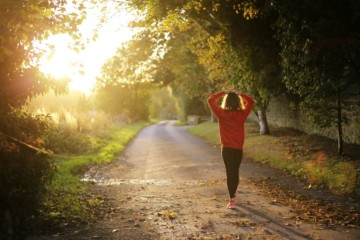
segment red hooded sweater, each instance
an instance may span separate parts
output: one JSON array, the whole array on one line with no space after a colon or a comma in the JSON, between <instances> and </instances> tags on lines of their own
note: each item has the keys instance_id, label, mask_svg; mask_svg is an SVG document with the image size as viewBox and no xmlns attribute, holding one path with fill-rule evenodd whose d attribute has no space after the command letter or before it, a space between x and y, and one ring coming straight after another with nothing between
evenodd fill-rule
<instances>
[{"instance_id":1,"label":"red hooded sweater","mask_svg":"<svg viewBox=\"0 0 360 240\"><path fill-rule=\"evenodd\" d=\"M237 149L242 149L244 142L244 124L254 104L254 100L250 97L242 93L240 95L241 98L246 101L246 103L244 111L226 111L216 104L217 100L227 94L223 91L220 91L211 95L208 99L208 103L211 110L215 117L217 118L219 127L220 135L220 139L222 147L227 147Z\"/></svg>"}]
</instances>

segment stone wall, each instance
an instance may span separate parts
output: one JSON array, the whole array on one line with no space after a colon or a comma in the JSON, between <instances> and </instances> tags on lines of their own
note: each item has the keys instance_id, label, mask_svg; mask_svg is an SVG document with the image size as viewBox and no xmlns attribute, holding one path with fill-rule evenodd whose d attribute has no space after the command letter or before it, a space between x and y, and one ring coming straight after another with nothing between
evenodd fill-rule
<instances>
[{"instance_id":1,"label":"stone wall","mask_svg":"<svg viewBox=\"0 0 360 240\"><path fill-rule=\"evenodd\" d=\"M272 99L269 106L267 114L268 123L275 126L293 128L305 132L309 134L314 134L323 136L328 137L333 139L337 139L337 130L335 124L333 127L326 129L321 129L313 127L311 125L306 119L299 111L292 110L289 106L292 102L284 96L280 96ZM343 124L343 136L344 142L351 143L360 144L360 96L346 98L344 102L344 109L343 113L348 118L348 124ZM256 118L253 113L250 118L254 119Z\"/></svg>"}]
</instances>

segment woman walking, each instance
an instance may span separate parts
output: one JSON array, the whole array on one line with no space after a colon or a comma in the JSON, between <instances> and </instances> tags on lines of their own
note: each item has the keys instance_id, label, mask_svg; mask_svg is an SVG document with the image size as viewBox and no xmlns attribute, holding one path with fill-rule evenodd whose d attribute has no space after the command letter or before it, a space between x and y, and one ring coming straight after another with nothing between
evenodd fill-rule
<instances>
[{"instance_id":1,"label":"woman walking","mask_svg":"<svg viewBox=\"0 0 360 240\"><path fill-rule=\"evenodd\" d=\"M226 171L227 180L227 184L230 200L227 207L230 208L235 208L236 204L236 192L239 181L239 170L243 154L244 134L244 124L254 104L254 100L250 97L242 93L239 94L234 91L221 91L211 95L208 99L209 106L212 112L218 121L221 146L221 152ZM217 105L217 101L224 96L221 106ZM246 102L246 104L242 104L241 98Z\"/></svg>"}]
</instances>

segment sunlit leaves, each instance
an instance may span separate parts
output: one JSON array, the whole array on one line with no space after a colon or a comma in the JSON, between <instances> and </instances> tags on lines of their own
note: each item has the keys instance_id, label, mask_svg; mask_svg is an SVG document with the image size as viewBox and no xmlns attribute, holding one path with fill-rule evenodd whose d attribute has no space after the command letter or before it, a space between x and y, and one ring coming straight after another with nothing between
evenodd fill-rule
<instances>
[{"instance_id":1,"label":"sunlit leaves","mask_svg":"<svg viewBox=\"0 0 360 240\"><path fill-rule=\"evenodd\" d=\"M209 37L206 41L201 44L199 43L195 46L191 46L190 49L196 54L198 58L198 62L205 68L208 75L209 82L211 82L211 85L216 88L230 88L231 84L230 77L231 71L229 71L232 66L237 63L230 55L231 48L226 42L223 35L221 33L217 35Z\"/></svg>"},{"instance_id":2,"label":"sunlit leaves","mask_svg":"<svg viewBox=\"0 0 360 240\"><path fill-rule=\"evenodd\" d=\"M248 0L244 1L230 0L223 1L217 0L176 1L168 2L158 5L161 1L149 0L140 5L146 10L146 20L148 28L154 30L154 26L161 30L170 32L170 41L182 43L172 46L179 49L167 49L164 60L161 64L162 69L166 64L166 69L170 70L173 74L174 79L173 84L187 93L192 95L201 89L204 93L213 88L231 88L235 87L242 91L246 91L257 99L258 106L265 111L269 102L270 95L279 92L282 88L279 75L278 54L278 46L272 37L271 18L263 14L261 19L259 13L265 9L266 1ZM195 65L197 69L203 69L197 74L191 74ZM186 62L179 61L185 56L189 58ZM135 5L139 5L138 1L132 1ZM194 61L191 65L188 60ZM173 56L178 56L175 61ZM171 43L166 44L169 48Z\"/></svg>"},{"instance_id":3,"label":"sunlit leaves","mask_svg":"<svg viewBox=\"0 0 360 240\"><path fill-rule=\"evenodd\" d=\"M50 87L48 79L41 75L34 65L34 59L42 53L33 49L33 41L45 38L51 33L68 32L74 37L76 37L76 29L83 17L77 8L81 8L81 1L77 2L72 9L67 8L66 1L56 1L14 0L12 1L1 1L0 6L1 16L0 25L0 29L2 33L0 39L0 83L3 90L0 94L1 102L3 106L11 105L16 106L22 105L28 98L37 94L45 91Z\"/></svg>"},{"instance_id":4,"label":"sunlit leaves","mask_svg":"<svg viewBox=\"0 0 360 240\"><path fill-rule=\"evenodd\" d=\"M9 234L2 237L10 239L20 238L20 234L27 223L27 219L32 215L45 188L45 183L49 178L54 169L47 156L42 149L50 131L52 122L48 116L35 116L21 109L28 99L34 96L45 92L52 88L56 91L63 91L65 85L63 81L55 82L40 73L34 60L42 53L33 49L34 40L40 40L46 38L52 33L67 32L75 37L76 28L82 17L80 12L75 7L80 5L82 1L77 1L74 9L68 11L65 5L66 1L48 0L43 1L35 0L0 0L0 133L0 178L7 181L0 181L1 197L1 204L0 215L8 218L8 224L0 226L0 232ZM20 193L14 195L14 190Z\"/></svg>"},{"instance_id":5,"label":"sunlit leaves","mask_svg":"<svg viewBox=\"0 0 360 240\"><path fill-rule=\"evenodd\" d=\"M247 20L252 19L258 16L259 10L255 5L256 1L257 0L247 0L249 1L244 1L239 3L235 3L233 6L234 10L236 13L237 14L242 14L244 18L249 19Z\"/></svg>"},{"instance_id":6,"label":"sunlit leaves","mask_svg":"<svg viewBox=\"0 0 360 240\"><path fill-rule=\"evenodd\" d=\"M170 12L166 17L162 23L162 29L163 29L167 32L171 32L178 31L182 32L187 30L191 27L191 23L182 13L178 12Z\"/></svg>"},{"instance_id":7,"label":"sunlit leaves","mask_svg":"<svg viewBox=\"0 0 360 240\"><path fill-rule=\"evenodd\" d=\"M126 84L133 84L143 82L150 82L152 77L148 76L148 72L151 67L151 59L156 53L154 48L155 46L152 39L150 35L146 33L141 33L141 37L137 37L137 38L131 41L126 45L119 48L115 56L108 60L108 61L103 67L102 72L102 76L98 80L98 86L104 86L108 84L113 84L117 85Z\"/></svg>"},{"instance_id":8,"label":"sunlit leaves","mask_svg":"<svg viewBox=\"0 0 360 240\"><path fill-rule=\"evenodd\" d=\"M162 71L167 74L167 76L172 78L172 82L169 83L173 87L181 89L182 92L187 94L191 96L197 96L207 89L207 79L205 74L204 69L198 62L197 56L192 53L187 45L188 44L187 35L182 35L175 38L171 38L167 44L168 50L164 56L164 58L159 60L156 64L157 64L157 72Z\"/></svg>"},{"instance_id":9,"label":"sunlit leaves","mask_svg":"<svg viewBox=\"0 0 360 240\"><path fill-rule=\"evenodd\" d=\"M132 122L142 120L147 120L149 116L149 103L148 99L150 95L151 87L149 83L153 81L152 75L150 74L152 66L152 58L156 58L156 50L154 47L153 39L148 32L143 32L127 44L118 49L117 54L106 62L102 69L102 74L97 80L97 97L100 108L112 114L120 114L125 115L128 121Z\"/></svg>"}]
</instances>

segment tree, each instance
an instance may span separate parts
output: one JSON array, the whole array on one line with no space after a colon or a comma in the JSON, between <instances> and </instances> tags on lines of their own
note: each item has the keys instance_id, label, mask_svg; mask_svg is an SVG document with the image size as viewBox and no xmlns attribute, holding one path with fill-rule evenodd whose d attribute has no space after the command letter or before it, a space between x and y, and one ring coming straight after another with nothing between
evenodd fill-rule
<instances>
[{"instance_id":1,"label":"tree","mask_svg":"<svg viewBox=\"0 0 360 240\"><path fill-rule=\"evenodd\" d=\"M39 72L36 65L36 58L42 53L36 51L33 44L35 40L40 41L46 38L52 33L66 32L75 36L77 25L81 22L82 18L81 14L73 12L69 12L66 8L66 1L54 1L16 0L11 1L0 1L0 8L1 13L0 28L1 33L0 40L0 83L1 87L0 94L0 99L1 109L8 111L10 106L15 107L21 106L28 98L53 88L58 91L64 88L64 84L58 84L59 82L52 81ZM81 3L74 8L82 9Z\"/></svg>"},{"instance_id":2,"label":"tree","mask_svg":"<svg viewBox=\"0 0 360 240\"><path fill-rule=\"evenodd\" d=\"M49 178L53 169L47 153L43 150L46 146L46 134L52 129L50 120L48 116L35 116L21 108L29 98L46 91L51 88L57 91L65 90L65 83L52 81L39 72L36 65L36 58L42 54L35 49L34 42L47 38L50 34L65 32L72 34L76 33L76 27L82 19L81 10L81 3L75 5L80 11L69 12L66 8L66 1L51 0L47 1L25 0L0 1L0 11L1 15L0 24L0 149L0 223L0 239L20 238L21 233L37 205L45 188L45 183Z\"/></svg>"},{"instance_id":3,"label":"tree","mask_svg":"<svg viewBox=\"0 0 360 240\"><path fill-rule=\"evenodd\" d=\"M269 134L270 132L267 122L266 113L271 97L283 91L284 89L283 85L278 82L280 80L278 62L270 60L270 53L259 47L249 45L245 43L242 45L233 46L228 43L221 34L208 40L208 44L202 48L198 46L194 48L201 62L207 70L209 74L209 80L216 89L220 89L235 88L248 93L257 100L257 111L255 111L259 121L260 131L261 134Z\"/></svg>"},{"instance_id":4,"label":"tree","mask_svg":"<svg viewBox=\"0 0 360 240\"><path fill-rule=\"evenodd\" d=\"M172 79L166 83L172 88L172 92L176 97L178 101L178 105L180 106L180 119L185 122L187 115L194 114L199 115L203 115L207 114L206 96L206 94L210 85L205 70L202 65L198 63L198 57L192 52L188 45L189 35L185 34L178 34L167 41L167 49L163 57L155 61L156 68L156 72L163 71L162 69L164 69L171 74ZM154 81L157 82L164 78L158 74L154 74Z\"/></svg>"},{"instance_id":5,"label":"tree","mask_svg":"<svg viewBox=\"0 0 360 240\"><path fill-rule=\"evenodd\" d=\"M139 121L147 121L149 118L149 111L151 88L148 84L130 85L132 84L123 83L125 84L109 84L97 90L96 98L96 102L97 108L102 110L112 115L113 116L117 116L120 121L127 123L131 123Z\"/></svg>"},{"instance_id":6,"label":"tree","mask_svg":"<svg viewBox=\"0 0 360 240\"><path fill-rule=\"evenodd\" d=\"M257 99L259 122L261 127L261 133L265 134L269 133L266 117L266 112L271 96L275 95L284 90L280 77L279 58L279 46L273 38L273 32L271 25L275 22L276 18L272 12L268 11L267 1L220 1L216 0L208 1L169 1L131 1L133 5L141 9L147 9L144 22L149 26L158 26L159 30L170 32L170 38L174 38L181 33L193 36L185 43L197 57L197 61L203 66L209 86L235 88L248 92Z\"/></svg>"},{"instance_id":7,"label":"tree","mask_svg":"<svg viewBox=\"0 0 360 240\"><path fill-rule=\"evenodd\" d=\"M140 36L118 49L117 53L109 61L105 63L102 69L102 75L97 80L97 99L100 107L106 111L113 114L125 114L130 122L135 122L141 120L148 120L149 114L149 101L151 90L150 82L153 81L148 72L151 71L151 57L154 51L152 40L146 33L140 33Z\"/></svg>"},{"instance_id":8,"label":"tree","mask_svg":"<svg viewBox=\"0 0 360 240\"><path fill-rule=\"evenodd\" d=\"M154 119L175 119L178 115L178 108L170 87L164 87L154 91L151 97L150 116Z\"/></svg>"},{"instance_id":9,"label":"tree","mask_svg":"<svg viewBox=\"0 0 360 240\"><path fill-rule=\"evenodd\" d=\"M276 16L273 12L268 10L267 1L228 1L225 3L214 2L212 5L204 3L203 11L206 11L218 27L217 34L208 38L208 54L206 54L206 50L199 54L207 63L207 69L212 69L210 77L213 81L220 81L221 86L224 79L234 87L247 92L256 98L257 102L256 106L260 129L260 134L269 134L270 132L267 122L266 113L271 97L282 93L285 89L281 81L280 74L279 59L278 54L280 50L277 42L273 37L274 32L270 26L276 21Z\"/></svg>"},{"instance_id":10,"label":"tree","mask_svg":"<svg viewBox=\"0 0 360 240\"><path fill-rule=\"evenodd\" d=\"M341 2L333 0L324 2L303 0L294 2L279 1L278 6L279 12L279 20L276 26L281 46L281 60L284 82L289 91L298 95L301 99L300 107L302 111L313 124L322 128L326 128L336 124L338 135L338 153L343 154L343 141L342 130L345 119L343 112L343 100L348 88L358 81L360 62L359 25L360 21L359 14L360 2L350 0Z\"/></svg>"}]
</instances>

